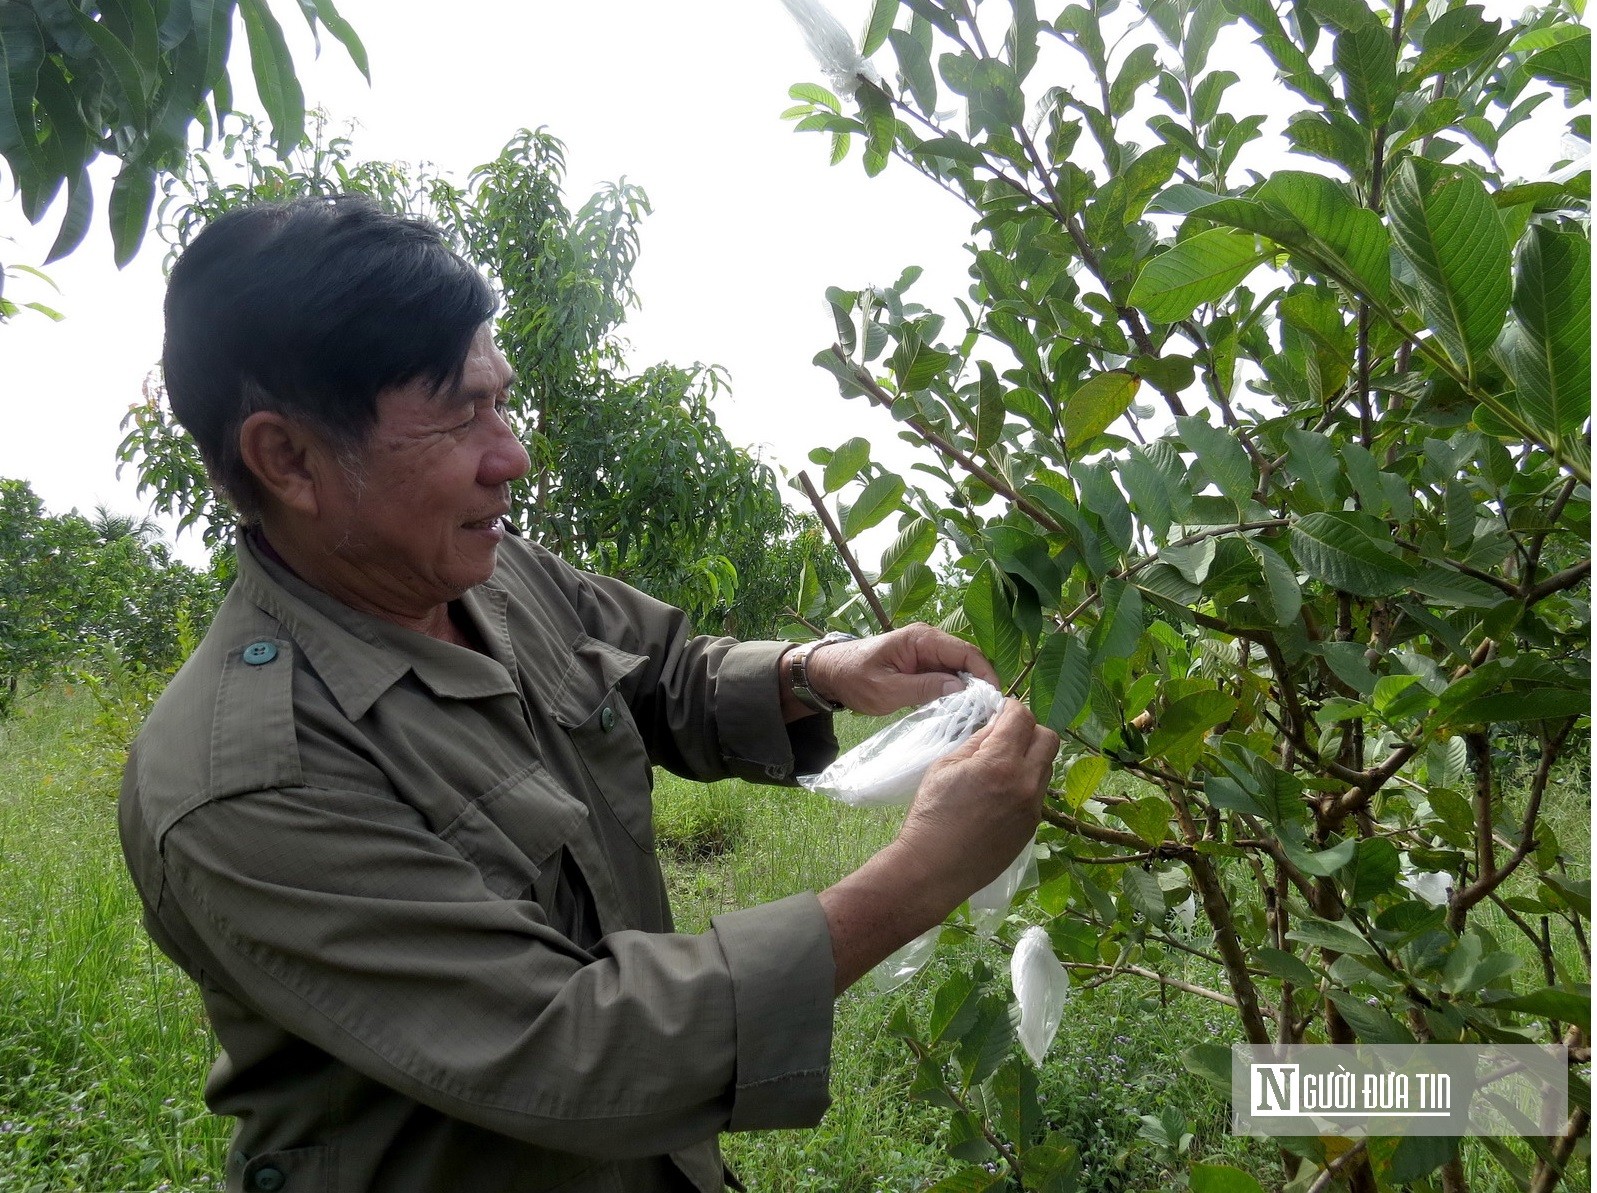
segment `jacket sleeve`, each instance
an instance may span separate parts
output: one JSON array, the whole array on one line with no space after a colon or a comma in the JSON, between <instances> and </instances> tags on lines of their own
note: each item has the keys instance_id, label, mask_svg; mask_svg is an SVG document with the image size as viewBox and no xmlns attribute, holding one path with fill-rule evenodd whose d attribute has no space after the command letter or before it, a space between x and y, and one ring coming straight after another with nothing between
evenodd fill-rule
<instances>
[{"instance_id":1,"label":"jacket sleeve","mask_svg":"<svg viewBox=\"0 0 1597 1193\"><path fill-rule=\"evenodd\" d=\"M688 778L710 781L733 776L764 784L793 784L796 775L820 772L838 755L831 715L815 715L785 725L782 715L777 661L790 644L777 641L738 641L729 637L694 636L688 615L615 579L577 571L546 552L541 558L572 604L589 635L647 660L622 687L653 762Z\"/></svg>"},{"instance_id":2,"label":"jacket sleeve","mask_svg":"<svg viewBox=\"0 0 1597 1193\"><path fill-rule=\"evenodd\" d=\"M826 1108L833 968L825 916L810 894L716 917L703 935L614 932L587 953L554 930L535 901L503 899L485 887L478 870L399 801L371 793L301 787L253 792L204 804L171 826L164 840L165 888L155 915L179 919L207 955L198 962L239 1001L362 1073L452 1117L557 1150L614 1158L659 1154L732 1130L812 1125Z\"/></svg>"}]
</instances>

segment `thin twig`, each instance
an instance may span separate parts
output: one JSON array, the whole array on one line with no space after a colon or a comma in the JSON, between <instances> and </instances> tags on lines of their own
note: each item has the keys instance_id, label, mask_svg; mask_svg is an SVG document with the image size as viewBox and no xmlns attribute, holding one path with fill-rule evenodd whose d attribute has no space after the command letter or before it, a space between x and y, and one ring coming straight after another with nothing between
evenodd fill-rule
<instances>
[{"instance_id":1,"label":"thin twig","mask_svg":"<svg viewBox=\"0 0 1597 1193\"><path fill-rule=\"evenodd\" d=\"M824 502L805 471L801 471L797 477L834 544L884 632L894 629L891 620L854 557Z\"/></svg>"}]
</instances>

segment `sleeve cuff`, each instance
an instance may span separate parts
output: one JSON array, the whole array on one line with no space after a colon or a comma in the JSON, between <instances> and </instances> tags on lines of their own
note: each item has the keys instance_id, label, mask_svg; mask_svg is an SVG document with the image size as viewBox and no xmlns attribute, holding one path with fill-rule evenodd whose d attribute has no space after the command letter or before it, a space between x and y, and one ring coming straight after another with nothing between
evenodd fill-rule
<instances>
[{"instance_id":1,"label":"sleeve cuff","mask_svg":"<svg viewBox=\"0 0 1597 1193\"><path fill-rule=\"evenodd\" d=\"M820 772L837 756L838 746L830 715L819 714L787 724L782 718L778 662L790 642L740 642L730 648L721 663L716 680L715 715L721 749L730 773L757 783L793 783L796 775Z\"/></svg>"},{"instance_id":2,"label":"sleeve cuff","mask_svg":"<svg viewBox=\"0 0 1597 1193\"><path fill-rule=\"evenodd\" d=\"M834 966L829 928L817 897L808 893L714 917L712 922L732 979L736 1040L736 1071L729 1129L736 1131L802 1127L817 1124L830 1103L828 1084L833 1017Z\"/></svg>"}]
</instances>

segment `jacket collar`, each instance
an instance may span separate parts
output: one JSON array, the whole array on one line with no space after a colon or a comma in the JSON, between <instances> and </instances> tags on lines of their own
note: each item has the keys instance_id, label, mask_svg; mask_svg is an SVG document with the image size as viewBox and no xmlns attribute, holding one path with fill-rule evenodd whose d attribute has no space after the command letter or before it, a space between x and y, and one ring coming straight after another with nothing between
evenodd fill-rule
<instances>
[{"instance_id":1,"label":"jacket collar","mask_svg":"<svg viewBox=\"0 0 1597 1193\"><path fill-rule=\"evenodd\" d=\"M282 624L290 638L351 721L366 715L374 703L409 671L436 697L463 699L515 694L514 661L507 624L508 592L493 578L462 595L461 602L490 655L441 641L356 610L311 585L257 548L247 535L239 535L237 549L238 570L235 585L242 597Z\"/></svg>"}]
</instances>

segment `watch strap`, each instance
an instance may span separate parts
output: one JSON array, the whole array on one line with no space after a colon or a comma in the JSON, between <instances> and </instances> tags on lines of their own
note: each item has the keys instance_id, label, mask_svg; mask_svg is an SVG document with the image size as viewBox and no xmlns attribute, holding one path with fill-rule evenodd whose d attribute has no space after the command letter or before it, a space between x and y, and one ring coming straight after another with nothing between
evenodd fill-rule
<instances>
[{"instance_id":1,"label":"watch strap","mask_svg":"<svg viewBox=\"0 0 1597 1193\"><path fill-rule=\"evenodd\" d=\"M790 652L790 688L794 697L807 707L819 712L828 713L839 711L845 707L842 703L829 700L822 696L811 686L807 670L807 665L810 655L822 646L855 639L855 635L839 632L832 632L813 642L802 644Z\"/></svg>"}]
</instances>

